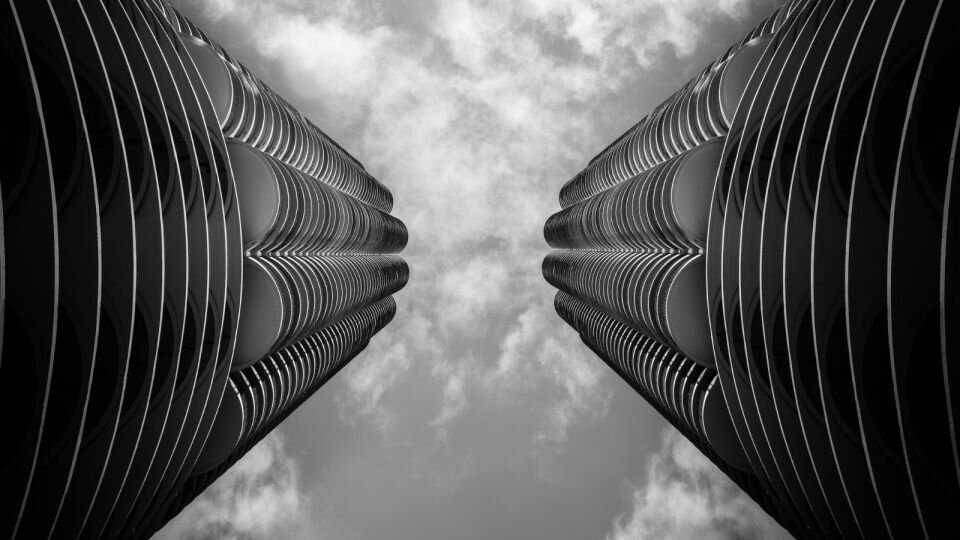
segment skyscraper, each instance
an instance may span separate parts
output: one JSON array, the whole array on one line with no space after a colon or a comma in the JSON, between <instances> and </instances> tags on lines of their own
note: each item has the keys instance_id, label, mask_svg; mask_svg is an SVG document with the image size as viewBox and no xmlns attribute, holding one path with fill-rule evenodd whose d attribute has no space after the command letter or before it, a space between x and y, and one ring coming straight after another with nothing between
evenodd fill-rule
<instances>
[{"instance_id":1,"label":"skyscraper","mask_svg":"<svg viewBox=\"0 0 960 540\"><path fill-rule=\"evenodd\" d=\"M958 414L957 284L958 230L953 180L956 176L960 103L949 74L960 55L960 39L952 27L960 15L954 2L790 1L610 145L560 189L561 211L547 219L544 236L555 250L543 262L544 276L557 287L556 310L607 363L790 532L799 537L918 538L952 536L954 511L960 510L960 445L954 424Z\"/></svg>"},{"instance_id":2,"label":"skyscraper","mask_svg":"<svg viewBox=\"0 0 960 540\"><path fill-rule=\"evenodd\" d=\"M171 518L356 355L395 314L394 293L405 285L409 269L397 255L408 238L404 224L390 215L392 196L360 163L183 16L159 0L8 3L0 7L0 68L5 76L5 123L0 144L0 346L0 398L6 421L1 476L0 537L146 537Z\"/></svg>"}]
</instances>

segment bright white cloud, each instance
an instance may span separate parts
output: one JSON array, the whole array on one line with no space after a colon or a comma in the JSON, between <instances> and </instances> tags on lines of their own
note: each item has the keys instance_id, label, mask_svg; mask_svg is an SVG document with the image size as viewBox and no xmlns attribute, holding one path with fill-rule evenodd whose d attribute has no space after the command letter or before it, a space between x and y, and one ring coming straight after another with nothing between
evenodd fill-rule
<instances>
[{"instance_id":1,"label":"bright white cloud","mask_svg":"<svg viewBox=\"0 0 960 540\"><path fill-rule=\"evenodd\" d=\"M792 538L750 499L691 443L674 429L667 429L663 435L663 444L659 451L649 458L646 484L633 491L633 507L629 514L618 516L606 540L673 540L786 539Z\"/></svg>"},{"instance_id":2,"label":"bright white cloud","mask_svg":"<svg viewBox=\"0 0 960 540\"><path fill-rule=\"evenodd\" d=\"M577 43L582 53L595 58L608 59L627 51L641 67L648 67L657 62L663 47L672 47L679 56L690 55L702 39L704 21L721 16L740 18L745 15L748 2L740 0L641 0L631 2L584 0L528 0L517 5L532 15L548 22L554 30Z\"/></svg>"},{"instance_id":3,"label":"bright white cloud","mask_svg":"<svg viewBox=\"0 0 960 540\"><path fill-rule=\"evenodd\" d=\"M287 70L286 76L301 79L303 83L296 87L305 95L320 91L326 96L347 96L356 95L373 86L376 81L379 69L379 53L391 43L394 34L389 29L380 27L362 32L349 26L342 20L328 19L315 23L303 16L293 16L277 20L263 27L257 49L267 58L281 60ZM337 81L336 85L328 84L331 80Z\"/></svg>"},{"instance_id":4,"label":"bright white cloud","mask_svg":"<svg viewBox=\"0 0 960 540\"><path fill-rule=\"evenodd\" d=\"M234 13L239 8L237 0L206 0L204 3L204 11L206 15L214 19L220 19Z\"/></svg>"},{"instance_id":5,"label":"bright white cloud","mask_svg":"<svg viewBox=\"0 0 960 540\"><path fill-rule=\"evenodd\" d=\"M240 539L266 539L277 533L287 537L308 538L312 527L307 510L308 500L298 487L298 469L293 459L286 453L283 438L274 432L261 441L153 538L160 540L179 540L209 538Z\"/></svg>"}]
</instances>

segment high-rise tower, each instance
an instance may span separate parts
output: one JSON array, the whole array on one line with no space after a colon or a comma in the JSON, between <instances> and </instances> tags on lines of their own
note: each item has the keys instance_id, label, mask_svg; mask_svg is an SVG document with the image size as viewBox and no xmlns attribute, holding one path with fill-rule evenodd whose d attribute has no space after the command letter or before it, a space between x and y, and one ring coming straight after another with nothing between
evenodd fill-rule
<instances>
[{"instance_id":1,"label":"high-rise tower","mask_svg":"<svg viewBox=\"0 0 960 540\"><path fill-rule=\"evenodd\" d=\"M392 195L354 158L191 23L160 0L12 1L0 6L0 70L5 76L5 124L0 145L0 346L0 400L6 421L1 470L0 536L20 538L145 537L158 529L364 348L395 314L393 294L407 282L408 266L394 254L405 246L406 227L391 215Z\"/></svg>"},{"instance_id":2,"label":"high-rise tower","mask_svg":"<svg viewBox=\"0 0 960 540\"><path fill-rule=\"evenodd\" d=\"M960 443L955 426L959 411L957 321L960 305L955 268L960 248L953 181L956 176L960 103L949 73L960 57L960 39L953 27L960 15L955 2L792 0L606 148L560 190L561 211L548 219L544 235L555 250L543 261L544 276L557 288L556 309L590 347L776 519L798 537L918 538L952 536L954 511L960 510Z\"/></svg>"}]
</instances>

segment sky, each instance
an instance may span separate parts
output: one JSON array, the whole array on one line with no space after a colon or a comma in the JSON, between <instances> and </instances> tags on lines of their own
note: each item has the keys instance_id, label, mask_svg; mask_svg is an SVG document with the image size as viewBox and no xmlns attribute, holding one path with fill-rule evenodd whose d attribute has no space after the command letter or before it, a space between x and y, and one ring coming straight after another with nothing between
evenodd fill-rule
<instances>
[{"instance_id":1,"label":"sky","mask_svg":"<svg viewBox=\"0 0 960 540\"><path fill-rule=\"evenodd\" d=\"M283 539L383 540L592 539L600 540L786 538L790 537L583 345L552 309L554 290L541 278L540 262L549 249L542 236L543 222L559 208L558 189L599 151L777 7L777 0L261 0L174 0L174 4L361 161L395 196L394 214L408 225L410 241L403 255L412 269L409 283L397 296L397 318L361 354L157 535L157 539Z\"/></svg>"}]
</instances>

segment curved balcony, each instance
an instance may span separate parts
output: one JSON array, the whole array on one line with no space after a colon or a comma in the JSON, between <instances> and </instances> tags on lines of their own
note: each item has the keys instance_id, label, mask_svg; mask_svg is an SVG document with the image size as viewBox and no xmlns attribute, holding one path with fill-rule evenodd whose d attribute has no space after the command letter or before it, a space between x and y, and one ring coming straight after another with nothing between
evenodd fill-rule
<instances>
[{"instance_id":1,"label":"curved balcony","mask_svg":"<svg viewBox=\"0 0 960 540\"><path fill-rule=\"evenodd\" d=\"M710 194L720 160L722 143L711 142L680 155L640 174L612 188L564 209L548 218L543 234L551 247L563 249L660 250L698 251L705 242L709 210Z\"/></svg>"}]
</instances>

